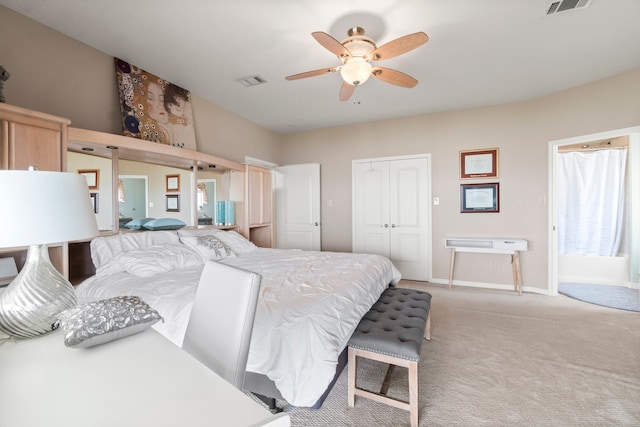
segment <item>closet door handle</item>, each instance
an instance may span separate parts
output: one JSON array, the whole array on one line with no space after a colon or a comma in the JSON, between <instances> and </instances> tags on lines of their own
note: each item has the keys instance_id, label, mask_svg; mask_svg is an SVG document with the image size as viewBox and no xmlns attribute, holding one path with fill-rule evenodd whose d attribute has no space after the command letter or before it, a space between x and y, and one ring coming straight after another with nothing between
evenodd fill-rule
<instances>
[{"instance_id":1,"label":"closet door handle","mask_svg":"<svg viewBox=\"0 0 640 427\"><path fill-rule=\"evenodd\" d=\"M381 227L388 228L389 226L389 225L385 223L384 225L381 225Z\"/></svg>"},{"instance_id":2,"label":"closet door handle","mask_svg":"<svg viewBox=\"0 0 640 427\"><path fill-rule=\"evenodd\" d=\"M319 222L316 221L314 224L316 227L320 225Z\"/></svg>"},{"instance_id":3,"label":"closet door handle","mask_svg":"<svg viewBox=\"0 0 640 427\"><path fill-rule=\"evenodd\" d=\"M392 228L396 228L397 227L396 224L392 224L391 226Z\"/></svg>"}]
</instances>

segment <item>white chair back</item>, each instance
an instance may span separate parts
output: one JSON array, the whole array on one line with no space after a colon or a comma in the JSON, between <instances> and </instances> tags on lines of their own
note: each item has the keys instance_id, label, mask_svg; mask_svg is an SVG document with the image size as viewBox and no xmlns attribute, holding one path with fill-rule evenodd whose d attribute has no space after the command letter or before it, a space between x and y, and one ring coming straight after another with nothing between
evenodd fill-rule
<instances>
[{"instance_id":1,"label":"white chair back","mask_svg":"<svg viewBox=\"0 0 640 427\"><path fill-rule=\"evenodd\" d=\"M213 261L209 261L205 264L199 283L182 348L240 390L243 385L257 302L262 277L258 274Z\"/></svg>"}]
</instances>

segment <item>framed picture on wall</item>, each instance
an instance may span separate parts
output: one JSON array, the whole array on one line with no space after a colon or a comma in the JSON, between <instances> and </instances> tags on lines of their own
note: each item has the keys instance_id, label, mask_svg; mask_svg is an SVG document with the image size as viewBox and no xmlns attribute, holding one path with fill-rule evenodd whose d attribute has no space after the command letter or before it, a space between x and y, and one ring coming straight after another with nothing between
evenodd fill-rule
<instances>
[{"instance_id":1,"label":"framed picture on wall","mask_svg":"<svg viewBox=\"0 0 640 427\"><path fill-rule=\"evenodd\" d=\"M498 160L499 148L490 148L492 149L487 149L460 151L460 179L477 178L485 178L489 177L496 178L498 177Z\"/></svg>"},{"instance_id":2,"label":"framed picture on wall","mask_svg":"<svg viewBox=\"0 0 640 427\"><path fill-rule=\"evenodd\" d=\"M166 175L166 192L179 192L180 190L180 177L179 173L174 175Z\"/></svg>"},{"instance_id":3,"label":"framed picture on wall","mask_svg":"<svg viewBox=\"0 0 640 427\"><path fill-rule=\"evenodd\" d=\"M82 170L78 170L77 173L83 175L86 179L89 190L99 190L99 169L86 169Z\"/></svg>"},{"instance_id":4,"label":"framed picture on wall","mask_svg":"<svg viewBox=\"0 0 640 427\"><path fill-rule=\"evenodd\" d=\"M493 212L500 212L499 197L499 183L474 184L460 184L460 213L466 213Z\"/></svg>"},{"instance_id":5,"label":"framed picture on wall","mask_svg":"<svg viewBox=\"0 0 640 427\"><path fill-rule=\"evenodd\" d=\"M179 195L166 195L166 211L169 212L178 212L180 211L179 202Z\"/></svg>"}]
</instances>

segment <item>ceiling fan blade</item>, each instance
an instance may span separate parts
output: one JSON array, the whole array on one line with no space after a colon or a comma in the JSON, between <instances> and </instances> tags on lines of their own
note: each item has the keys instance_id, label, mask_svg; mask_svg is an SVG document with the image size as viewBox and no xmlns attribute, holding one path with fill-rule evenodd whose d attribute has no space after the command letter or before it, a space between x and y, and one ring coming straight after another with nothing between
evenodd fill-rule
<instances>
[{"instance_id":1,"label":"ceiling fan blade","mask_svg":"<svg viewBox=\"0 0 640 427\"><path fill-rule=\"evenodd\" d=\"M312 77L337 71L337 67L332 67L334 68L325 68L306 72L300 73L285 77L286 80L294 80Z\"/></svg>"},{"instance_id":2,"label":"ceiling fan blade","mask_svg":"<svg viewBox=\"0 0 640 427\"><path fill-rule=\"evenodd\" d=\"M340 101L345 101L349 99L353 94L355 90L355 86L345 82L344 81L341 87L339 97Z\"/></svg>"},{"instance_id":3,"label":"ceiling fan blade","mask_svg":"<svg viewBox=\"0 0 640 427\"><path fill-rule=\"evenodd\" d=\"M393 40L375 49L370 55L371 60L375 61L384 60L400 55L416 48L428 41L428 36L423 32L417 32Z\"/></svg>"},{"instance_id":4,"label":"ceiling fan blade","mask_svg":"<svg viewBox=\"0 0 640 427\"><path fill-rule=\"evenodd\" d=\"M328 50L333 53L340 58L346 58L352 56L348 49L343 46L340 42L328 34L327 33L318 31L319 32L313 32L312 35L320 44Z\"/></svg>"},{"instance_id":5,"label":"ceiling fan blade","mask_svg":"<svg viewBox=\"0 0 640 427\"><path fill-rule=\"evenodd\" d=\"M373 67L371 74L375 77L385 82L395 85L407 88L412 88L416 86L418 82L416 79L408 75L398 71L386 68L380 67Z\"/></svg>"}]
</instances>

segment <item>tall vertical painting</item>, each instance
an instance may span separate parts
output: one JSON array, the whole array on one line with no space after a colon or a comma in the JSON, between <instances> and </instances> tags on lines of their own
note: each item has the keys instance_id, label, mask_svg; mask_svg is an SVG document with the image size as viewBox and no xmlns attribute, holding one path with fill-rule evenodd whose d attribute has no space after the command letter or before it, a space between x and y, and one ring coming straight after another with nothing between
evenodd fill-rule
<instances>
[{"instance_id":1,"label":"tall vertical painting","mask_svg":"<svg viewBox=\"0 0 640 427\"><path fill-rule=\"evenodd\" d=\"M193 150L197 150L190 92L124 61L116 58L115 63L121 111L123 135L145 140Z\"/></svg>"}]
</instances>

